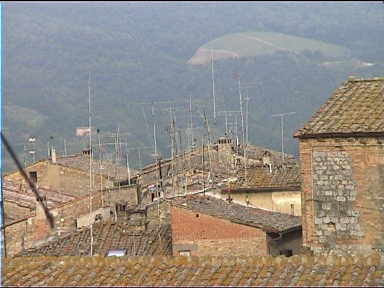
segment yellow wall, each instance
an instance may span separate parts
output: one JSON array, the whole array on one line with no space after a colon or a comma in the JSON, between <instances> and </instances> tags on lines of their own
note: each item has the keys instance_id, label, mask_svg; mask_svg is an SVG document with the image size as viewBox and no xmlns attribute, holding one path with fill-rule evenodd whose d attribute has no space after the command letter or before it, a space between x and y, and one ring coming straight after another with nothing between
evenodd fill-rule
<instances>
[{"instance_id":1,"label":"yellow wall","mask_svg":"<svg viewBox=\"0 0 384 288\"><path fill-rule=\"evenodd\" d=\"M290 214L292 213L291 203L292 205L293 203L294 213L295 216L301 216L301 191L275 191L273 192L254 192L232 193L231 196L235 201L241 202L245 204L248 194L248 199L251 205L257 207L268 209L275 211ZM223 199L227 199L227 194L221 194Z\"/></svg>"}]
</instances>

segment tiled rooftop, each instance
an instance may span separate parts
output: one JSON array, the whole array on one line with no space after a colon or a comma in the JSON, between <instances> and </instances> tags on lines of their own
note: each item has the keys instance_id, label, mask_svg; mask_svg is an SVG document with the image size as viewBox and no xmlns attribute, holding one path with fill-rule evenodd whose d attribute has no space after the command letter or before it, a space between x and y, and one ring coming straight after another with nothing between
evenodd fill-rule
<instances>
[{"instance_id":1,"label":"tiled rooftop","mask_svg":"<svg viewBox=\"0 0 384 288\"><path fill-rule=\"evenodd\" d=\"M248 179L247 186L255 189L282 188L293 188L300 189L301 182L300 179L300 171L298 165L292 165L286 167L276 168L274 167L270 173L269 167L258 167L252 168L247 171L248 175Z\"/></svg>"},{"instance_id":2,"label":"tiled rooftop","mask_svg":"<svg viewBox=\"0 0 384 288\"><path fill-rule=\"evenodd\" d=\"M128 173L127 168L120 165L116 164L111 161L105 160L101 161L101 167L98 160L94 160L92 163L92 171L95 173L111 177L113 179L118 179L120 180L128 178ZM89 155L77 154L72 156L60 157L57 158L57 163L64 166L68 167L75 168L88 172L89 170ZM137 173L132 169L130 169L131 177Z\"/></svg>"},{"instance_id":3,"label":"tiled rooftop","mask_svg":"<svg viewBox=\"0 0 384 288\"><path fill-rule=\"evenodd\" d=\"M32 191L29 186L22 185L14 182L10 180L3 180L2 186L3 192L4 201L14 203L21 207L31 209L35 209L36 205L36 199L35 195ZM51 209L59 205L72 201L76 199L74 196L59 192L55 190L49 189L43 187L39 187L38 191L39 191L40 196L45 196L47 201L47 205L49 209ZM5 212L8 217L6 217L5 222L12 222L18 220L20 215L13 213L15 211L7 210Z\"/></svg>"},{"instance_id":4,"label":"tiled rooftop","mask_svg":"<svg viewBox=\"0 0 384 288\"><path fill-rule=\"evenodd\" d=\"M93 225L93 251L94 255L105 256L110 249L127 249L127 256L160 255L172 255L171 240L171 229L169 225L157 226L148 227L148 230L139 230L133 229L121 221L115 223L111 222L101 223L97 223ZM40 247L30 249L22 252L17 256L86 256L90 254L90 229L86 228L81 231L76 232L59 239L50 242Z\"/></svg>"},{"instance_id":5,"label":"tiled rooftop","mask_svg":"<svg viewBox=\"0 0 384 288\"><path fill-rule=\"evenodd\" d=\"M227 201L212 197L199 195L188 195L188 196L176 198L172 200L172 204L182 208L191 210L213 216L229 220L233 222L261 228L268 232L281 232L292 229L299 229L301 226L301 217L280 213L252 207L246 207L240 204L230 203Z\"/></svg>"},{"instance_id":6,"label":"tiled rooftop","mask_svg":"<svg viewBox=\"0 0 384 288\"><path fill-rule=\"evenodd\" d=\"M304 127L298 130L293 137L314 137L322 135L337 134L349 134L380 133L384 133L384 78L375 78L371 79L350 79L337 89L334 93L328 100Z\"/></svg>"},{"instance_id":7,"label":"tiled rooftop","mask_svg":"<svg viewBox=\"0 0 384 288\"><path fill-rule=\"evenodd\" d=\"M357 286L384 286L384 256L373 254L366 257L352 257L326 256L314 257L310 256L274 257L269 256L243 257L186 257L182 256L170 257L161 256L153 257L22 257L4 260L4 268L2 281L4 286L128 286L261 286Z\"/></svg>"}]
</instances>

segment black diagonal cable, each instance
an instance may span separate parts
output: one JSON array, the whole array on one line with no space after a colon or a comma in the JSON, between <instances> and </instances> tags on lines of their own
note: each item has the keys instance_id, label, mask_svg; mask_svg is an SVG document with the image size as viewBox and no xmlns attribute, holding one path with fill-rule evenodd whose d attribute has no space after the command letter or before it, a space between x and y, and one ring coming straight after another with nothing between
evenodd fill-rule
<instances>
[{"instance_id":1,"label":"black diagonal cable","mask_svg":"<svg viewBox=\"0 0 384 288\"><path fill-rule=\"evenodd\" d=\"M34 193L36 197L36 199L44 210L46 217L52 230L54 227L54 219L48 209L44 204L42 200L42 198L39 194L34 182L30 179L22 167L16 155L5 137L2 132L0 132L2 141L4 144L6 149L9 153L14 161L19 171L23 177L28 183L31 189Z\"/></svg>"}]
</instances>

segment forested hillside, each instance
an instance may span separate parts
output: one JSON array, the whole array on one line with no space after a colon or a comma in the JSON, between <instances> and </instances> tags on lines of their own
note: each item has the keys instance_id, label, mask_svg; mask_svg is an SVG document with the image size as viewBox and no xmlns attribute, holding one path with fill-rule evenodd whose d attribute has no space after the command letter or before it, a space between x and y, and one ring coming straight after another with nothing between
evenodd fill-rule
<instances>
[{"instance_id":1,"label":"forested hillside","mask_svg":"<svg viewBox=\"0 0 384 288\"><path fill-rule=\"evenodd\" d=\"M174 104L177 128L184 129L188 124L189 97L193 98L193 127L204 127L202 116L205 112L216 136L224 133L225 123L223 115L213 121L211 65L192 65L187 63L199 48L216 39L235 33L257 33L264 36L279 33L290 39L307 39L340 49L343 53L335 55L298 48L294 53L280 49L266 53L252 53L252 45L242 58L214 60L215 77L216 111L240 110L236 74L245 85L251 83L251 88L243 90L244 95L249 95L249 139L252 144L280 150L280 121L271 114L295 111L285 122L286 152L297 154L297 144L292 135L348 76L367 77L383 76L384 60L383 48L384 6L381 2L310 3L274 2L138 2L18 3L6 2L3 7L3 47L4 71L3 76L4 130L21 158L27 162L31 160L24 146L31 135L36 137L36 158L47 157L47 142L55 146L59 153L64 153L64 138L68 154L86 146L86 140L75 136L75 127L88 126L88 78L91 74L92 116L93 126L98 128L101 134L119 131L129 147L149 147L153 145L153 120L157 121L158 146L164 156L170 154L169 113L166 109ZM150 162L152 150L143 148L141 162ZM133 153L131 157L132 165L139 166L139 157ZM14 167L6 155L5 168L10 169ZM202 128L195 130L195 137L207 132ZM229 41L229 45L236 46L236 39ZM279 47L284 45L284 41L279 41ZM168 104L160 101L176 101ZM266 49L260 46L254 49Z\"/></svg>"}]
</instances>

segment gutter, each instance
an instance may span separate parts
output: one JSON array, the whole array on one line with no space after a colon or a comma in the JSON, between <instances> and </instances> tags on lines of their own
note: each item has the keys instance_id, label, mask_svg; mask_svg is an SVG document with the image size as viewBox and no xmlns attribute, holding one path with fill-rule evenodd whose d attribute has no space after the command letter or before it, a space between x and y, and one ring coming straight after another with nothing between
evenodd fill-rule
<instances>
[{"instance_id":1,"label":"gutter","mask_svg":"<svg viewBox=\"0 0 384 288\"><path fill-rule=\"evenodd\" d=\"M221 193L233 193L252 192L272 192L277 191L275 192L282 191L294 191L301 190L301 186L300 185L296 185L296 186L273 187L253 187L255 188L249 187L251 188L244 187L233 189L229 189L225 188L221 190Z\"/></svg>"},{"instance_id":2,"label":"gutter","mask_svg":"<svg viewBox=\"0 0 384 288\"><path fill-rule=\"evenodd\" d=\"M338 132L318 133L311 133L305 134L305 132L302 133L304 134L297 133L292 136L295 138L303 139L316 138L341 138L360 137L384 137L384 132Z\"/></svg>"}]
</instances>

